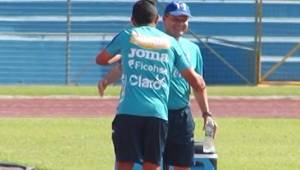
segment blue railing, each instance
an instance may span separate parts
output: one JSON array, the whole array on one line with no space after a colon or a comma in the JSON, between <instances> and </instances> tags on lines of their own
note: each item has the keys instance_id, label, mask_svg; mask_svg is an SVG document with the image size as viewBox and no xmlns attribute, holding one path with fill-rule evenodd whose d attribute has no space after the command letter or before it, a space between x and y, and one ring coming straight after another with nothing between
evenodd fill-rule
<instances>
[{"instance_id":1,"label":"blue railing","mask_svg":"<svg viewBox=\"0 0 300 170\"><path fill-rule=\"evenodd\" d=\"M65 84L66 76L71 76L72 83L81 84L95 84L99 78L105 74L111 67L99 67L94 63L95 57L99 50L104 47L115 34L130 24L131 7L134 1L82 1L76 0L72 1L71 12L70 53L70 75L66 75L66 41L68 5L66 1L53 1L49 0L39 1L14 1L0 1L0 84ZM193 16L190 21L190 30L198 35L224 38L230 41L234 41L250 46L252 50L243 51L239 48L235 48L212 42L208 44L217 51L251 82L255 82L256 76L254 45L254 39L256 31L255 19L256 9L254 1L213 1L187 1L190 5ZM281 59L292 48L300 41L300 3L283 1L284 3L273 1L273 3L265 3L263 7L262 68L262 73L266 72L269 68ZM209 84L245 84L245 80L242 80L200 43L193 37L192 39L201 46L206 63L205 74ZM271 76L269 80L300 80L299 52L297 52L277 71ZM161 15L166 1L158 5ZM162 29L162 21L157 26Z\"/></svg>"}]
</instances>

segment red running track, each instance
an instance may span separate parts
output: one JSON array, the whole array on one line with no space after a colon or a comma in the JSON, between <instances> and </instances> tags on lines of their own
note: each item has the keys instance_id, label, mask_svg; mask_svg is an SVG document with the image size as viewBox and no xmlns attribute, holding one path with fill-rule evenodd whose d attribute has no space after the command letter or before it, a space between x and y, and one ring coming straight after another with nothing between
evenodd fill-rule
<instances>
[{"instance_id":1,"label":"red running track","mask_svg":"<svg viewBox=\"0 0 300 170\"><path fill-rule=\"evenodd\" d=\"M0 117L94 117L113 116L117 107L118 99L112 98L99 98L93 97L89 98L61 97L49 97L51 98L44 97L26 98L2 97L0 100ZM209 99L210 106L211 110L216 117L254 117L267 118L272 117L295 118L300 118L300 98L277 98L273 97L269 98L254 98L244 97L238 98L228 97L222 98L214 97ZM193 112L195 116L200 116L200 112L197 105L193 99L191 103Z\"/></svg>"}]
</instances>

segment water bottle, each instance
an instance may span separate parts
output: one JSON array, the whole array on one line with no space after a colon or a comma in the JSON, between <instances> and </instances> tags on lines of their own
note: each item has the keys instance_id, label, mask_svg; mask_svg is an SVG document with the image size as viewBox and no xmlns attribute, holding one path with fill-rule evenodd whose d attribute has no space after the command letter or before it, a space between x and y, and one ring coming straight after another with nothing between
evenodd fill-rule
<instances>
[{"instance_id":1,"label":"water bottle","mask_svg":"<svg viewBox=\"0 0 300 170\"><path fill-rule=\"evenodd\" d=\"M215 149L214 142L213 144L213 139L215 131L215 127L213 119L209 116L207 117L207 121L205 125L205 133L203 141L203 152L206 153L215 153L216 150Z\"/></svg>"}]
</instances>

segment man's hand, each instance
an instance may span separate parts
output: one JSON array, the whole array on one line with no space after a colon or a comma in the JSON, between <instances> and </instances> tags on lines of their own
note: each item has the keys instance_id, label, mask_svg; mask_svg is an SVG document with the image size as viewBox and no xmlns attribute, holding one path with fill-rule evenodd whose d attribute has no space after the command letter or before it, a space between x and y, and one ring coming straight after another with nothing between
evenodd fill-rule
<instances>
[{"instance_id":1,"label":"man's hand","mask_svg":"<svg viewBox=\"0 0 300 170\"><path fill-rule=\"evenodd\" d=\"M205 130L205 127L207 123L207 118L210 117L211 117L212 121L213 119L214 129L213 138L215 138L218 127L217 123L216 122L213 118L213 117L210 116L212 115L203 115L203 130Z\"/></svg>"},{"instance_id":2,"label":"man's hand","mask_svg":"<svg viewBox=\"0 0 300 170\"><path fill-rule=\"evenodd\" d=\"M117 81L121 77L122 73L122 69L121 64L116 64L116 66L115 66L106 74L102 80L99 80L98 85L98 91L100 96L103 96L105 90L108 85L113 83ZM118 56L120 56L119 54Z\"/></svg>"},{"instance_id":3,"label":"man's hand","mask_svg":"<svg viewBox=\"0 0 300 170\"><path fill-rule=\"evenodd\" d=\"M108 84L108 80L104 79L103 80L99 80L98 85L98 91L100 96L102 97L104 94L104 92Z\"/></svg>"}]
</instances>

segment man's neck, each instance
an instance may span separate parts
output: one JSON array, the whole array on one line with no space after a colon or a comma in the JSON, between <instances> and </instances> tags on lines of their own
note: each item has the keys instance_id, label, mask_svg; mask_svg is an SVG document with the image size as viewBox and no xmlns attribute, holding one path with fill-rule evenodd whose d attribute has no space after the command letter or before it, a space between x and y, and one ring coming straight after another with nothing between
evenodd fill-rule
<instances>
[{"instance_id":1,"label":"man's neck","mask_svg":"<svg viewBox=\"0 0 300 170\"><path fill-rule=\"evenodd\" d=\"M138 27L143 26L147 26L156 27L156 24L154 23L150 23L148 24L138 24L134 26Z\"/></svg>"},{"instance_id":2,"label":"man's neck","mask_svg":"<svg viewBox=\"0 0 300 170\"><path fill-rule=\"evenodd\" d=\"M173 37L177 40L180 40L178 39L182 36L171 35L170 33L166 32L167 34Z\"/></svg>"},{"instance_id":3,"label":"man's neck","mask_svg":"<svg viewBox=\"0 0 300 170\"><path fill-rule=\"evenodd\" d=\"M148 26L156 27L156 23L149 23Z\"/></svg>"}]
</instances>

